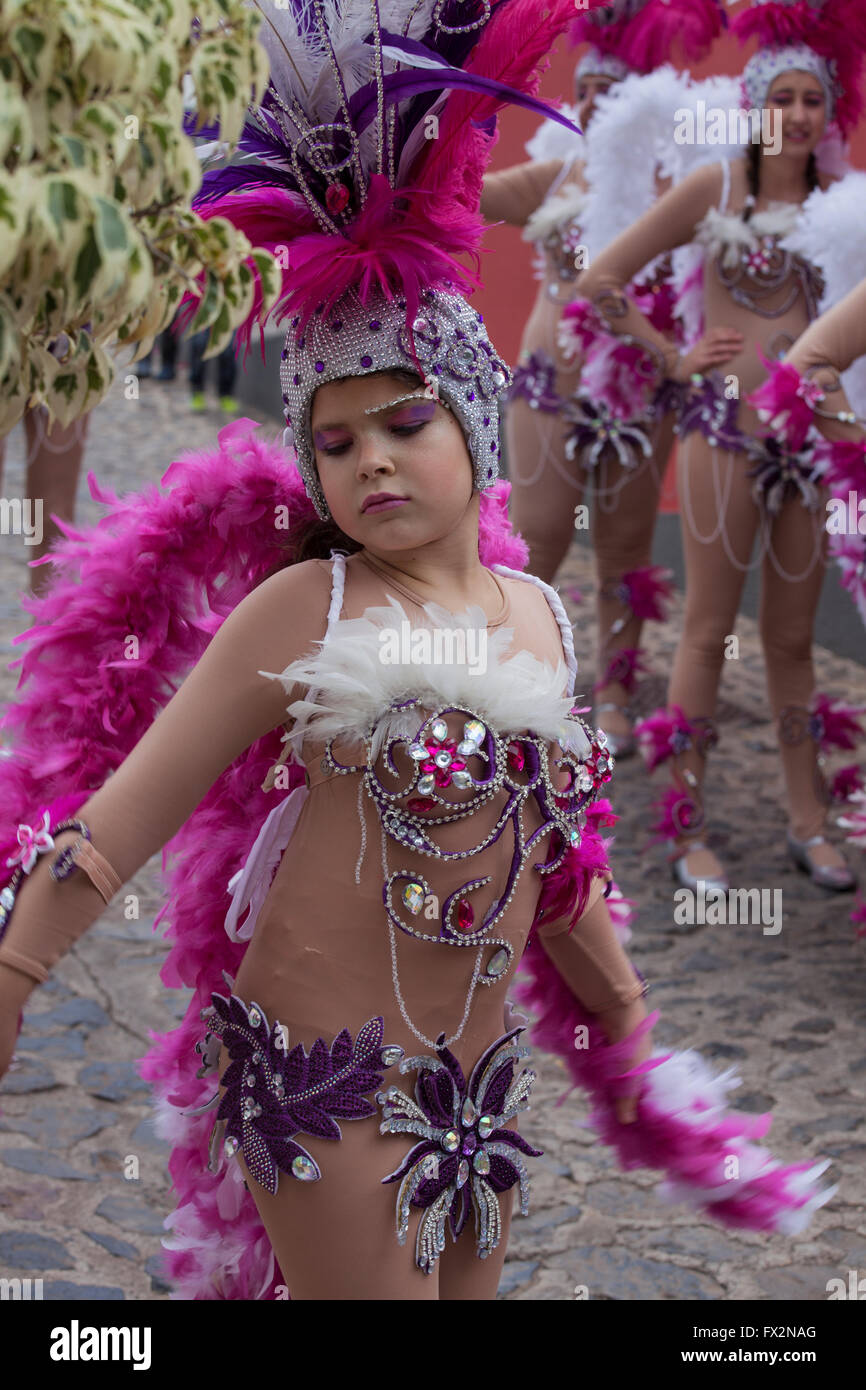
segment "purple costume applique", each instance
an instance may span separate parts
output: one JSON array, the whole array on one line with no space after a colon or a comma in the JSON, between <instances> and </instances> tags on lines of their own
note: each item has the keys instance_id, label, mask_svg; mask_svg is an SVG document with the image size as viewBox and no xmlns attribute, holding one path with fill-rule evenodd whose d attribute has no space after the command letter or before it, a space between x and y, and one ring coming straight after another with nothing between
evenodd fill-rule
<instances>
[{"instance_id":1,"label":"purple costume applique","mask_svg":"<svg viewBox=\"0 0 866 1390\"><path fill-rule=\"evenodd\" d=\"M250 1175L273 1196L278 1191L279 1171L306 1182L322 1177L318 1164L293 1137L299 1133L339 1142L342 1136L338 1121L374 1117L377 1107L363 1096L381 1086L384 1070L403 1057L403 1048L382 1046L384 1018L372 1018L359 1029L354 1044L347 1028L338 1034L330 1048L322 1038L316 1039L308 1055L302 1043L289 1050L286 1030L277 1021L271 1029L264 1011L255 1003L248 1006L233 993L227 998L214 993L212 1011L206 1011L210 1032L198 1049L206 1057L200 1075L216 1065L221 1041L232 1059L221 1080L225 1092L220 1102L211 1143L213 1161L223 1133L228 1154L241 1150ZM200 1112L210 1108L219 1100L219 1092Z\"/></svg>"},{"instance_id":2,"label":"purple costume applique","mask_svg":"<svg viewBox=\"0 0 866 1390\"><path fill-rule=\"evenodd\" d=\"M468 1083L456 1058L444 1044L444 1032L437 1041L437 1054L405 1058L400 1064L401 1072L418 1071L414 1100L394 1085L377 1097L383 1108L382 1133L413 1133L421 1139L383 1183L401 1182L397 1196L397 1235L401 1246L406 1241L410 1207L424 1208L416 1239L416 1264L426 1273L431 1273L445 1245L445 1224L447 1219L454 1241L460 1235L474 1206L479 1258L486 1258L499 1244L503 1224L497 1195L520 1183L520 1212L528 1213L529 1181L523 1155L541 1156L516 1130L505 1127L510 1119L528 1107L528 1095L536 1074L525 1068L515 1077L515 1063L531 1051L517 1042L523 1028L515 1028L493 1043L475 1064Z\"/></svg>"}]
</instances>

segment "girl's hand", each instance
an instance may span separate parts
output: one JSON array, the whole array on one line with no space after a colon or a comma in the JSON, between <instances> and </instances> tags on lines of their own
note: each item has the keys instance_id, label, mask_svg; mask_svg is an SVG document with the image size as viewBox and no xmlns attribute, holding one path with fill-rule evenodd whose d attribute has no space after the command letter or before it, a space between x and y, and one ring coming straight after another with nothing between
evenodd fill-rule
<instances>
[{"instance_id":1,"label":"girl's hand","mask_svg":"<svg viewBox=\"0 0 866 1390\"><path fill-rule=\"evenodd\" d=\"M0 964L0 1079L9 1070L20 1029L21 1012L34 984L18 972Z\"/></svg>"},{"instance_id":2,"label":"girl's hand","mask_svg":"<svg viewBox=\"0 0 866 1390\"><path fill-rule=\"evenodd\" d=\"M597 1016L599 1024L611 1043L620 1042L630 1034L648 1015L643 998L639 998L629 1003L609 1010ZM635 1078L634 1094L617 1097L615 1108L620 1123L626 1124L633 1123L637 1117L638 1094L642 1085L642 1078ZM629 1060L632 1067L650 1058L652 1050L651 1032L647 1032L637 1043Z\"/></svg>"},{"instance_id":3,"label":"girl's hand","mask_svg":"<svg viewBox=\"0 0 866 1390\"><path fill-rule=\"evenodd\" d=\"M696 374L703 374L713 368L722 366L732 360L742 351L745 344L744 335L732 329L717 327L706 333L692 349L680 358L674 370L673 379L683 384Z\"/></svg>"}]
</instances>

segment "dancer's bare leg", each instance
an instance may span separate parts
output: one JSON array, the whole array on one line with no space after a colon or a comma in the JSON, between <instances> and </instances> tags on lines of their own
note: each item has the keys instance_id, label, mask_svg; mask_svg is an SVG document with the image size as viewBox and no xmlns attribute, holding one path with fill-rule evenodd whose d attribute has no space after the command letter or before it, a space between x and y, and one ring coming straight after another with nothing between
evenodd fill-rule
<instances>
[{"instance_id":1,"label":"dancer's bare leg","mask_svg":"<svg viewBox=\"0 0 866 1390\"><path fill-rule=\"evenodd\" d=\"M676 652L668 694L668 705L679 705L690 719L714 718L727 636L732 635L759 520L744 456L713 448L697 433L689 435L679 450L678 479L686 576L686 599L683 629ZM686 868L691 875L708 878L720 877L724 869L710 850L697 850L689 854ZM704 779L705 759L693 748L680 755L676 762L680 771L688 770L696 777L699 791ZM679 852L686 852L690 836L678 839Z\"/></svg>"},{"instance_id":2,"label":"dancer's bare leg","mask_svg":"<svg viewBox=\"0 0 866 1390\"><path fill-rule=\"evenodd\" d=\"M511 483L510 512L514 528L522 535L530 550L528 571L552 583L572 543L575 523L575 508L583 498L583 473L565 455L567 429L561 415L533 410L524 398L518 397L508 403L505 423L509 478Z\"/></svg>"},{"instance_id":3,"label":"dancer's bare leg","mask_svg":"<svg viewBox=\"0 0 866 1390\"><path fill-rule=\"evenodd\" d=\"M90 416L86 415L65 428L57 424L49 429L47 412L41 408L26 412L24 421L27 443L27 497L42 500L42 537L38 544L28 548L28 559L38 559L49 551L61 533L52 517L52 513L71 524L74 520L76 495ZM33 594L39 594L51 579L53 567L48 564L30 570L30 587Z\"/></svg>"},{"instance_id":4,"label":"dancer's bare leg","mask_svg":"<svg viewBox=\"0 0 866 1390\"><path fill-rule=\"evenodd\" d=\"M822 500L821 510L812 514L796 499L787 502L771 527L771 551L765 556L763 565L760 628L766 664L768 695L779 733L779 748L786 788L790 831L801 842L824 832L827 806L820 789L815 744L805 726L814 690L814 672L812 656L815 617L825 574L827 534L823 524L826 513ZM813 846L808 853L815 865L844 867L846 861L832 845Z\"/></svg>"},{"instance_id":5,"label":"dancer's bare leg","mask_svg":"<svg viewBox=\"0 0 866 1390\"><path fill-rule=\"evenodd\" d=\"M593 499L593 536L597 584L598 648L598 679L602 678L615 652L620 649L639 647L643 624L620 600L606 596L623 574L650 564L660 493L673 440L675 416L670 412L660 424L654 443L653 458L640 462L635 470L626 470L615 456L604 460L599 467L598 490ZM630 721L624 709L603 711L595 722L607 732L624 736L630 732ZM629 693L621 683L613 682L596 689L596 704L609 703L624 707L629 703ZM617 622L625 623L617 632L612 631Z\"/></svg>"}]
</instances>

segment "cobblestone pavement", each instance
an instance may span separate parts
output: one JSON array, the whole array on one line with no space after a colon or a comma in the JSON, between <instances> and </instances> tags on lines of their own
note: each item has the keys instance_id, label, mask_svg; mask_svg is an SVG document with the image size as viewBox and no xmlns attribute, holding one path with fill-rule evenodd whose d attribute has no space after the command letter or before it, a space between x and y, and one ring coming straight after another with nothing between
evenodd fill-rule
<instances>
[{"instance_id":1,"label":"cobblestone pavement","mask_svg":"<svg viewBox=\"0 0 866 1390\"><path fill-rule=\"evenodd\" d=\"M736 886L782 889L785 921L779 935L764 935L759 925L677 928L664 850L647 848L648 806L656 788L637 759L621 761L611 790L621 819L613 863L624 892L640 905L631 956L653 983L653 1003L664 1010L655 1034L660 1045L696 1046L719 1068L735 1064L744 1080L736 1103L748 1112L774 1111L773 1148L783 1160L830 1157L839 1191L801 1239L729 1231L655 1199L651 1172L624 1173L581 1125L586 1107L578 1095L556 1108L566 1080L560 1061L537 1054L539 1078L524 1132L546 1153L535 1165L531 1216L515 1221L500 1296L517 1300L572 1300L581 1285L590 1299L824 1300L828 1279L866 1272L866 1106L866 947L849 923L850 896L830 897L795 872L785 856L780 776L755 624L739 621L740 657L726 669L720 717L722 740L712 757L708 795L715 838ZM133 1068L151 1030L164 1029L182 1014L186 999L161 987L157 971L166 947L151 931L160 902L157 855L131 882L141 901L141 920L130 923L110 908L32 1000L19 1046L20 1064L3 1082L0 1122L0 1276L43 1278L45 1298L164 1300L169 1294L159 1274L160 1224L171 1207L165 1145L152 1132L146 1089ZM183 448L209 444L221 422L215 407L198 418L189 412L184 382L169 386L143 381L140 401L128 402L117 387L94 419L85 463L105 486L126 491L156 480ZM31 623L17 602L27 581L23 538L0 536L2 701L12 698L18 675L4 668L16 653L11 639ZM562 593L575 585L588 597L571 608L582 672L578 689L592 688L592 588L588 553L575 545L561 580ZM639 698L644 710L662 701L682 607L676 603L670 624L647 631L650 668ZM864 669L816 648L818 687L850 698L864 695ZM20 430L10 441L6 495L23 495ZM96 520L101 513L82 481L79 521ZM138 1178L128 1178L130 1156L138 1160Z\"/></svg>"}]
</instances>

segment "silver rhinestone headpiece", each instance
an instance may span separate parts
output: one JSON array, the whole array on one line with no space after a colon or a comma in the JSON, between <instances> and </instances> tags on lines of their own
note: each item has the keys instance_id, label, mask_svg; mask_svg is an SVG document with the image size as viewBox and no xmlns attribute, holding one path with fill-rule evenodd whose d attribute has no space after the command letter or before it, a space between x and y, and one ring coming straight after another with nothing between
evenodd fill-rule
<instances>
[{"instance_id":1,"label":"silver rhinestone headpiece","mask_svg":"<svg viewBox=\"0 0 866 1390\"><path fill-rule=\"evenodd\" d=\"M806 44L772 45L760 49L745 67L742 80L748 104L751 109L760 109L766 106L770 87L780 74L787 71L805 71L816 77L824 89L827 100L827 118L830 122L834 116L838 89L831 63Z\"/></svg>"},{"instance_id":2,"label":"silver rhinestone headpiece","mask_svg":"<svg viewBox=\"0 0 866 1390\"><path fill-rule=\"evenodd\" d=\"M331 311L315 313L301 333L298 318L292 321L281 355L282 400L288 429L285 441L293 443L308 495L322 520L331 517L318 476L310 424L315 390L328 382L399 368L421 372L434 393L450 406L462 426L473 465L475 489L489 488L499 477L499 401L511 383L511 372L493 349L481 316L461 295L442 287L425 291L410 334L406 324L406 300L399 295L390 301L377 288L363 305L356 291L350 291Z\"/></svg>"},{"instance_id":3,"label":"silver rhinestone headpiece","mask_svg":"<svg viewBox=\"0 0 866 1390\"><path fill-rule=\"evenodd\" d=\"M581 59L576 70L576 75L578 79L591 75L599 75L608 77L615 81L623 81L633 70L619 58L612 54L606 54L593 46Z\"/></svg>"}]
</instances>

